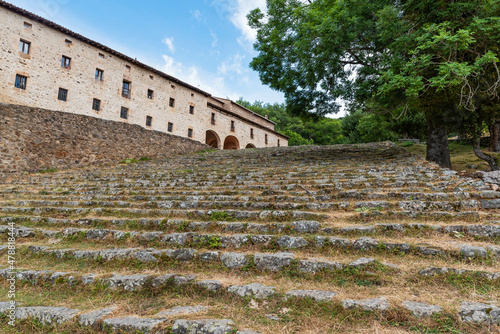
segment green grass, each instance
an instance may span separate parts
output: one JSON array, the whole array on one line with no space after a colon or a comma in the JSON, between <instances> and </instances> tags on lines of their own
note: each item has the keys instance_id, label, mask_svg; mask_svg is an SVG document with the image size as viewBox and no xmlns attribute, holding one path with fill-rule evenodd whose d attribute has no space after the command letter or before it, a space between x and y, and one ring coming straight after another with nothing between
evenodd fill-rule
<instances>
[{"instance_id":1,"label":"green grass","mask_svg":"<svg viewBox=\"0 0 500 334\"><path fill-rule=\"evenodd\" d=\"M455 142L450 142L449 145L452 168L458 172L465 171L472 173L479 171L489 171L490 169L486 162L476 157L473 151L472 145L468 145ZM409 145L406 143L398 143L399 146L416 155L425 160L426 152L426 144L417 144ZM486 148L482 147L483 152L490 154L500 159L500 154L491 152ZM473 164L478 168L470 168Z\"/></svg>"}]
</instances>

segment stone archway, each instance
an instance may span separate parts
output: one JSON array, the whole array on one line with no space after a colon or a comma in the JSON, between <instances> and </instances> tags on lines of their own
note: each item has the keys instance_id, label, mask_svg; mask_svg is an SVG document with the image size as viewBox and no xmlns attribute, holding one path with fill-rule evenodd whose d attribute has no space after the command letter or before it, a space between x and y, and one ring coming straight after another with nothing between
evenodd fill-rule
<instances>
[{"instance_id":1,"label":"stone archway","mask_svg":"<svg viewBox=\"0 0 500 334\"><path fill-rule=\"evenodd\" d=\"M238 149L241 147L237 138L233 136L229 136L225 138L223 150L229 150Z\"/></svg>"},{"instance_id":2,"label":"stone archway","mask_svg":"<svg viewBox=\"0 0 500 334\"><path fill-rule=\"evenodd\" d=\"M250 143L244 148L247 149L251 149L256 148L256 146Z\"/></svg>"},{"instance_id":3,"label":"stone archway","mask_svg":"<svg viewBox=\"0 0 500 334\"><path fill-rule=\"evenodd\" d=\"M218 134L211 130L207 130L209 131L206 131L206 144L215 148L218 148L219 146L220 140Z\"/></svg>"}]
</instances>

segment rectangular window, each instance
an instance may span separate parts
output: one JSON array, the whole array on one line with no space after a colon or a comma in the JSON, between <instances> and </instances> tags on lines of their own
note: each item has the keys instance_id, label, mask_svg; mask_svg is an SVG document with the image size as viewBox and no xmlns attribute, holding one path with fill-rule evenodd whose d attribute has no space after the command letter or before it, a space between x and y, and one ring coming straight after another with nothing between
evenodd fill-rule
<instances>
[{"instance_id":1,"label":"rectangular window","mask_svg":"<svg viewBox=\"0 0 500 334\"><path fill-rule=\"evenodd\" d=\"M16 75L15 86L17 88L19 88L25 90L27 85L27 78L28 77L17 74L19 75Z\"/></svg>"},{"instance_id":2,"label":"rectangular window","mask_svg":"<svg viewBox=\"0 0 500 334\"><path fill-rule=\"evenodd\" d=\"M59 100L63 101L67 101L68 90L67 89L59 88L58 99Z\"/></svg>"},{"instance_id":3,"label":"rectangular window","mask_svg":"<svg viewBox=\"0 0 500 334\"><path fill-rule=\"evenodd\" d=\"M95 79L99 81L103 81L103 70L97 69L96 70L95 75Z\"/></svg>"},{"instance_id":4,"label":"rectangular window","mask_svg":"<svg viewBox=\"0 0 500 334\"><path fill-rule=\"evenodd\" d=\"M168 123L168 132L173 132L173 123L169 122Z\"/></svg>"},{"instance_id":5,"label":"rectangular window","mask_svg":"<svg viewBox=\"0 0 500 334\"><path fill-rule=\"evenodd\" d=\"M280 140L278 138L277 145L279 148L280 146Z\"/></svg>"},{"instance_id":6,"label":"rectangular window","mask_svg":"<svg viewBox=\"0 0 500 334\"><path fill-rule=\"evenodd\" d=\"M127 65L125 66L128 71L131 71L131 66L129 65Z\"/></svg>"},{"instance_id":7,"label":"rectangular window","mask_svg":"<svg viewBox=\"0 0 500 334\"><path fill-rule=\"evenodd\" d=\"M189 108L189 112L190 114L194 114L194 106L190 106Z\"/></svg>"},{"instance_id":8,"label":"rectangular window","mask_svg":"<svg viewBox=\"0 0 500 334\"><path fill-rule=\"evenodd\" d=\"M235 132L235 122L233 121L231 121L231 132Z\"/></svg>"},{"instance_id":9,"label":"rectangular window","mask_svg":"<svg viewBox=\"0 0 500 334\"><path fill-rule=\"evenodd\" d=\"M214 125L216 124L215 117L215 113L212 113L211 116L211 124Z\"/></svg>"},{"instance_id":10,"label":"rectangular window","mask_svg":"<svg viewBox=\"0 0 500 334\"><path fill-rule=\"evenodd\" d=\"M66 39L65 42L66 46L71 46L72 45L72 41L68 39Z\"/></svg>"},{"instance_id":11,"label":"rectangular window","mask_svg":"<svg viewBox=\"0 0 500 334\"><path fill-rule=\"evenodd\" d=\"M175 99L174 98L170 98L169 102L169 106L172 107L176 106L175 105Z\"/></svg>"},{"instance_id":12,"label":"rectangular window","mask_svg":"<svg viewBox=\"0 0 500 334\"><path fill-rule=\"evenodd\" d=\"M154 78L154 77L155 76L151 75L149 76L152 81Z\"/></svg>"},{"instance_id":13,"label":"rectangular window","mask_svg":"<svg viewBox=\"0 0 500 334\"><path fill-rule=\"evenodd\" d=\"M190 129L189 127L188 132L188 137L191 138L192 138L193 134L193 129Z\"/></svg>"},{"instance_id":14,"label":"rectangular window","mask_svg":"<svg viewBox=\"0 0 500 334\"><path fill-rule=\"evenodd\" d=\"M30 42L24 40L20 40L19 47L18 51L22 52L26 54L29 54L30 52Z\"/></svg>"},{"instance_id":15,"label":"rectangular window","mask_svg":"<svg viewBox=\"0 0 500 334\"><path fill-rule=\"evenodd\" d=\"M123 82L122 91L122 96L128 98L130 98L131 92L131 83L127 81L124 80Z\"/></svg>"},{"instance_id":16,"label":"rectangular window","mask_svg":"<svg viewBox=\"0 0 500 334\"><path fill-rule=\"evenodd\" d=\"M129 109L124 107L122 107L121 110L120 114L120 118L124 119L128 119L128 113Z\"/></svg>"},{"instance_id":17,"label":"rectangular window","mask_svg":"<svg viewBox=\"0 0 500 334\"><path fill-rule=\"evenodd\" d=\"M265 143L267 146L268 142L268 136L269 135L265 134Z\"/></svg>"},{"instance_id":18,"label":"rectangular window","mask_svg":"<svg viewBox=\"0 0 500 334\"><path fill-rule=\"evenodd\" d=\"M148 127L152 126L152 118L151 116L147 116L146 119L146 126L148 126Z\"/></svg>"},{"instance_id":19,"label":"rectangular window","mask_svg":"<svg viewBox=\"0 0 500 334\"><path fill-rule=\"evenodd\" d=\"M32 24L27 22L24 22L24 28L28 29L32 29Z\"/></svg>"},{"instance_id":20,"label":"rectangular window","mask_svg":"<svg viewBox=\"0 0 500 334\"><path fill-rule=\"evenodd\" d=\"M148 99L153 99L153 97L154 91L149 89L148 90L147 95Z\"/></svg>"},{"instance_id":21,"label":"rectangular window","mask_svg":"<svg viewBox=\"0 0 500 334\"><path fill-rule=\"evenodd\" d=\"M254 130L252 127L250 130L250 138L253 139L254 139Z\"/></svg>"},{"instance_id":22,"label":"rectangular window","mask_svg":"<svg viewBox=\"0 0 500 334\"><path fill-rule=\"evenodd\" d=\"M98 56L99 58L104 59L105 57L105 55L101 53L99 53Z\"/></svg>"},{"instance_id":23,"label":"rectangular window","mask_svg":"<svg viewBox=\"0 0 500 334\"><path fill-rule=\"evenodd\" d=\"M92 109L96 111L100 111L100 105L101 101L97 99L94 98L93 101Z\"/></svg>"},{"instance_id":24,"label":"rectangular window","mask_svg":"<svg viewBox=\"0 0 500 334\"><path fill-rule=\"evenodd\" d=\"M71 58L64 56L62 56L61 67L66 68L68 68L69 70L71 63Z\"/></svg>"}]
</instances>

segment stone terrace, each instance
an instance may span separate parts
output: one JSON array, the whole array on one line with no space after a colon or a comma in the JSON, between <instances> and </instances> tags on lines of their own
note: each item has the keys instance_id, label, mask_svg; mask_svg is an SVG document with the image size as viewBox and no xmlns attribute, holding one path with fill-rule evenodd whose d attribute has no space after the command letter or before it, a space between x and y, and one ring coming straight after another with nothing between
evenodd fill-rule
<instances>
[{"instance_id":1,"label":"stone terrace","mask_svg":"<svg viewBox=\"0 0 500 334\"><path fill-rule=\"evenodd\" d=\"M36 329L48 333L138 332L143 333L325 333L365 332L393 333L461 331L471 333L499 333L500 270L498 264L500 253L500 192L495 192L480 180L460 177L457 173L420 160L393 144L387 143L322 147L301 147L209 152L161 160L98 168L89 168L14 177L0 185L0 230L2 239L0 271L0 311L5 319L10 312L8 300L9 278L16 277L17 290L14 333L26 333ZM15 271L8 270L7 245L11 226L15 226L17 250ZM13 330L2 320L0 331Z\"/></svg>"}]
</instances>

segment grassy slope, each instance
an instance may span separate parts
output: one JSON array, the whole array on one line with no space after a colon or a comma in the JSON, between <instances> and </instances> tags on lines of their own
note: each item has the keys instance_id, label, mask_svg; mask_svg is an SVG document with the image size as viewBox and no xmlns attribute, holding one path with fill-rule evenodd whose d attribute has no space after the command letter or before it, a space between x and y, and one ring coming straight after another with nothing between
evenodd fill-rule
<instances>
[{"instance_id":1,"label":"grassy slope","mask_svg":"<svg viewBox=\"0 0 500 334\"><path fill-rule=\"evenodd\" d=\"M452 168L459 172L466 171L469 173L473 173L479 171L490 171L488 164L484 161L476 157L474 153L471 145L466 145L455 143L450 143L449 147L451 156ZM410 145L407 143L399 143L398 145L415 154L425 159L426 149L426 144L416 144ZM489 149L483 148L484 153L492 154L499 158L500 158L500 154L490 152ZM471 168L471 165L478 167L476 168Z\"/></svg>"}]
</instances>

